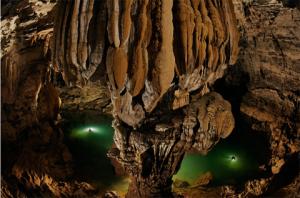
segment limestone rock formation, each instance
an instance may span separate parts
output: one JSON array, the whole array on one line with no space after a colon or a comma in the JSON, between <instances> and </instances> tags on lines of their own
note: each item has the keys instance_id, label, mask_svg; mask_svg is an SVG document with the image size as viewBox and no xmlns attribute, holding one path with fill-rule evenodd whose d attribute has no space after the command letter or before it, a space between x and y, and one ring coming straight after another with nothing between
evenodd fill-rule
<instances>
[{"instance_id":1,"label":"limestone rock formation","mask_svg":"<svg viewBox=\"0 0 300 198\"><path fill-rule=\"evenodd\" d=\"M204 173L205 174L199 176L193 184L192 188L196 188L200 186L204 186L209 184L213 179L213 176L211 172L208 172Z\"/></svg>"},{"instance_id":2,"label":"limestone rock formation","mask_svg":"<svg viewBox=\"0 0 300 198\"><path fill-rule=\"evenodd\" d=\"M202 95L209 91L209 87L217 79L221 77L228 64L234 64L237 58L239 34L233 9L232 1L163 1L159 0L151 1L146 0L136 1L131 0L121 1L116 0L96 2L85 0L80 5L78 1L58 4L58 19L55 28L54 63L63 73L64 78L68 83L80 86L90 78L82 75L90 68L97 67L103 59L105 59L106 69L110 84L114 113L117 117L130 126L135 127L142 125L147 114L151 114L171 87L176 88L175 100L173 109L177 109L189 103L189 93L196 90L201 91ZM107 36L102 32L96 34L96 30L93 24L97 24L99 31L107 31ZM89 60L94 56L94 52L98 54L99 61ZM196 19L197 24L193 24ZM85 33L87 30L90 34Z\"/></svg>"},{"instance_id":3,"label":"limestone rock formation","mask_svg":"<svg viewBox=\"0 0 300 198\"><path fill-rule=\"evenodd\" d=\"M234 119L231 113L231 105L219 95L215 93L200 97L209 92L209 88L218 78L222 77L227 65L235 63L238 55L238 48L239 34L232 2L219 0L215 1L204 0L200 1L126 0L101 1L83 0L80 4L78 0L70 2L59 2L57 9L57 17L54 33L55 40L53 50L54 65L63 72L64 80L71 85L82 86L90 76L84 76L85 72L96 67L105 59L106 69L110 87L114 118L116 152L111 152L110 156L120 161L133 178L129 189L128 196L148 197L167 196L172 196L171 190L172 176L178 169L185 152L192 148L202 153L206 153L221 138L227 137L234 128ZM97 53L97 61L92 60ZM100 32L96 35L98 27ZM106 29L108 34L103 34ZM195 129L196 124L200 129Z\"/></svg>"},{"instance_id":4,"label":"limestone rock formation","mask_svg":"<svg viewBox=\"0 0 300 198\"><path fill-rule=\"evenodd\" d=\"M220 138L225 138L231 132L234 125L234 119L231 112L231 105L218 94L213 92L202 97L198 95L193 97L191 104L179 111L162 115L160 121L148 122L147 125L135 130L123 124L121 120L116 118L113 125L115 129L114 140L116 147L109 152L109 156L118 160L124 166L126 171L131 175L131 182L127 196L130 197L136 196L141 197L157 197L161 196L168 197L173 196L171 192L172 177L178 170L185 153L192 150L205 154L218 142ZM204 111L209 114L209 121L201 117L196 113ZM206 122L212 122L211 127L204 127ZM211 120L219 120L214 122Z\"/></svg>"},{"instance_id":5,"label":"limestone rock formation","mask_svg":"<svg viewBox=\"0 0 300 198\"><path fill-rule=\"evenodd\" d=\"M225 138L229 136L233 129L235 125L233 116L231 112L231 107L230 103L223 99L222 96L214 92L205 95L201 98L193 98L191 104L190 104L186 113L187 117L186 118L190 120L195 111L198 122L199 128L195 137L195 141L193 145L193 148L204 154L212 148L214 144L216 144L219 138ZM188 130L195 130L195 125ZM206 133L209 132L209 135Z\"/></svg>"},{"instance_id":6,"label":"limestone rock formation","mask_svg":"<svg viewBox=\"0 0 300 198\"><path fill-rule=\"evenodd\" d=\"M262 13L262 6L258 5L254 5L249 8L251 12L247 17L250 21L245 24L245 28L250 29L244 33L249 39L247 43L247 48L241 55L241 60L245 63L251 56L252 63L245 64L245 66L241 68L249 73L250 77L250 82L248 83L249 91L244 97L241 107L242 112L262 122L266 122L271 133L272 138L271 143L273 154L282 159L285 153L294 153L299 152L299 139L290 137L299 137L299 89L300 85L299 60L299 45L300 41L299 28L300 11L296 8L292 9L285 7L277 3L264 4L264 14L259 17L257 13ZM253 31L248 31L253 27L261 23L266 17L271 18L263 25L259 26ZM286 144L290 148L281 148ZM260 34L264 31L264 35ZM252 64L256 65L255 68Z\"/></svg>"},{"instance_id":7,"label":"limestone rock formation","mask_svg":"<svg viewBox=\"0 0 300 198\"><path fill-rule=\"evenodd\" d=\"M3 35L1 43L3 49L1 54L2 92L2 107L7 109L5 117L7 122L12 122L19 123L13 127L16 127L18 132L33 124L38 122L38 118L37 114L41 115L39 105L43 102L40 100L38 101L39 95L46 94L52 95L44 96L51 100L51 102L48 107L48 111L43 113L52 115L52 120L58 114L59 104L59 100L58 95L49 83L49 74L50 70L49 63L51 37L53 32L53 21L51 20L53 4L48 4L44 5L32 3L28 5L24 0L15 5L13 9L18 13L12 13L13 20L8 20L11 18L4 18L1 29ZM44 9L40 10L42 6ZM42 91L46 89L48 91Z\"/></svg>"},{"instance_id":8,"label":"limestone rock formation","mask_svg":"<svg viewBox=\"0 0 300 198\"><path fill-rule=\"evenodd\" d=\"M299 7L296 1L256 0L251 1L227 0L87 0L59 1L47 0L6 0L2 2L1 31L1 49L2 101L1 132L5 149L3 157L2 194L6 197L54 196L59 197L87 197L100 196L98 190L89 184L65 179L72 176L72 157L63 142L63 134L57 125L60 109L71 111L75 110L92 109L106 113L113 109L115 134L114 135L115 146L107 155L119 161L132 178L127 197L143 197L176 196L172 191L172 175L176 173L186 152L191 151L206 154L222 138L226 138L236 125L234 116L241 116L254 130L267 134L270 144L271 156L265 169L270 172L269 177L247 181L242 192L234 187L224 187L223 196L233 196L260 195L271 191L278 180L284 176L283 170L289 169L299 153L299 130L300 126L299 99L300 78L299 73ZM188 196L218 196L221 190L207 190L196 188ZM299 175L296 180L281 190L293 195L299 187ZM220 77L224 91L213 86ZM245 87L242 93L233 93L236 87ZM116 193L108 192L105 196L116 197ZM231 104L238 113L231 114Z\"/></svg>"},{"instance_id":9,"label":"limestone rock formation","mask_svg":"<svg viewBox=\"0 0 300 198\"><path fill-rule=\"evenodd\" d=\"M72 157L67 147L63 142L63 133L56 124L61 105L59 94L52 80L53 72L51 64L51 47L53 39L53 24L55 1L19 0L13 1L1 1L1 97L1 136L2 152L1 175L1 196L9 198L14 197L91 197L98 193L97 189L86 183L71 181L67 183L66 178L72 176Z\"/></svg>"},{"instance_id":10,"label":"limestone rock formation","mask_svg":"<svg viewBox=\"0 0 300 198\"><path fill-rule=\"evenodd\" d=\"M288 6L286 1L268 1L254 1L243 5L241 1L234 1L236 14L241 31L241 48L237 65L231 69L225 76L225 86L234 87L245 87L241 96L241 100L238 108L249 124L253 131L259 131L268 135L271 154L267 168L271 171L271 176L266 180L271 180L262 188L257 181L249 181L248 188L246 185L245 192L251 186L257 186L257 190L254 189L251 194L261 195L274 187L274 183L280 183L283 179L282 170L287 169L298 172L290 164L297 163L300 148L299 117L300 58L299 43L300 43L299 24L300 10L295 6Z\"/></svg>"}]
</instances>

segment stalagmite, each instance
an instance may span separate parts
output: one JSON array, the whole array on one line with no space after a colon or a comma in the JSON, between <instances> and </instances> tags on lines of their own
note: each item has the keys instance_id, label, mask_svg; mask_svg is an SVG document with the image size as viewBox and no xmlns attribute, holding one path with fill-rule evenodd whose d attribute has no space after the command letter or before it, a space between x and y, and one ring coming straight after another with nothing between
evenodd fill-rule
<instances>
[{"instance_id":1,"label":"stalagmite","mask_svg":"<svg viewBox=\"0 0 300 198\"><path fill-rule=\"evenodd\" d=\"M279 193L284 197L298 197L300 179L298 166L300 146L300 69L300 19L299 0L141 0L3 0L1 10L1 136L4 147L1 180L1 196L6 197L124 197L130 198L183 197L230 197L275 196ZM218 142L227 137L221 156L210 168L212 172L197 176L201 172L202 162L198 157L208 154L209 159L219 152L211 151ZM211 188L210 182L227 182L226 170L218 170L222 164L233 171L244 167L245 175L229 175L234 184L230 186ZM237 152L229 148L227 143L239 143ZM249 178L249 172L258 173L258 178ZM237 180L251 179L243 184L233 182ZM128 184L128 188L119 188L119 182ZM94 183L94 179L100 179L101 189ZM200 167L191 169L193 161ZM251 153L261 153L252 159ZM115 167L115 171L111 170L110 162ZM243 37L239 42L239 31ZM239 43L242 51L239 55ZM95 170L88 169L95 165ZM122 175L126 178L116 178Z\"/></svg>"}]
</instances>

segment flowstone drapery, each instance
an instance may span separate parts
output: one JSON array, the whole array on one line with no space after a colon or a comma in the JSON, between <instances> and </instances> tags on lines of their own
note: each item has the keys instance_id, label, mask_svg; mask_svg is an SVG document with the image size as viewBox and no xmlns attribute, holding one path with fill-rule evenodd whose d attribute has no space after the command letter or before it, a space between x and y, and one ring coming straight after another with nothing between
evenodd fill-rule
<instances>
[{"instance_id":1,"label":"flowstone drapery","mask_svg":"<svg viewBox=\"0 0 300 198\"><path fill-rule=\"evenodd\" d=\"M105 1L87 0L76 0L72 1L59 1L57 8L57 15L56 24L54 29L53 62L54 67L63 73L64 80L70 85L83 86L98 68L100 64L106 64L106 70L103 75L107 74L110 88L113 107L115 133L114 138L116 147L109 152L109 156L116 158L133 178L128 193L128 197L171 197L172 176L179 168L185 152L192 150L205 154L217 143L220 138L226 138L234 128L234 119L231 112L231 105L218 94L210 91L210 87L218 78L222 77L225 69L236 62L238 54L238 47L239 35L231 0L109 0Z\"/></svg>"}]
</instances>

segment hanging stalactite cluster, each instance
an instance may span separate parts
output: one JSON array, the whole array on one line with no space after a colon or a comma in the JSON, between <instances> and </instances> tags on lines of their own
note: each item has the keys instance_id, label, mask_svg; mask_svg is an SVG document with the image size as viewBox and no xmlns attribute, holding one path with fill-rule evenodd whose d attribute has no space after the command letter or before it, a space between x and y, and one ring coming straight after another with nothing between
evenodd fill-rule
<instances>
[{"instance_id":1,"label":"hanging stalactite cluster","mask_svg":"<svg viewBox=\"0 0 300 198\"><path fill-rule=\"evenodd\" d=\"M54 65L63 72L64 80L72 85L83 86L94 73L102 61L105 65L107 73L111 89L115 116L131 126L135 127L141 125L147 114L154 110L170 87L175 86L173 101L170 101L174 110L189 104L189 96L190 92L198 90L202 96L209 91L209 86L217 79L221 77L228 64L234 64L237 60L239 35L236 24L232 1L223 0L176 0L172 1L162 0L110 0L106 1L84 0L76 0L72 1L60 1L58 5L56 24L54 34L55 40L53 54Z\"/></svg>"},{"instance_id":2,"label":"hanging stalactite cluster","mask_svg":"<svg viewBox=\"0 0 300 198\"><path fill-rule=\"evenodd\" d=\"M101 62L103 57L106 39L106 27L107 21L106 4L101 1L87 0L79 0L69 1L62 0L64 1L58 1L57 6L58 7L57 11L54 35L55 41L53 47L53 58L52 58L55 68L63 73L65 81L71 85L82 86L94 73Z\"/></svg>"}]
</instances>

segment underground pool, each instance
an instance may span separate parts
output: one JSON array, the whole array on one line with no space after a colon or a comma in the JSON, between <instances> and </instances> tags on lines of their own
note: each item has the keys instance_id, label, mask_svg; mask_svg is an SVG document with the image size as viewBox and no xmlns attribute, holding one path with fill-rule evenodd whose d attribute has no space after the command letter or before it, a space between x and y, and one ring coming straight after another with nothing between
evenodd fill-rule
<instances>
[{"instance_id":1,"label":"underground pool","mask_svg":"<svg viewBox=\"0 0 300 198\"><path fill-rule=\"evenodd\" d=\"M117 176L115 169L111 161L106 155L113 142L113 128L111 127L112 119L110 116L97 113L93 111L83 111L81 112L63 113L64 122L63 123L63 128L65 135L65 141L73 157L75 175L79 180L88 182L93 184L103 191L115 191L121 195L127 193L128 183L128 178L121 176Z\"/></svg>"},{"instance_id":2,"label":"underground pool","mask_svg":"<svg viewBox=\"0 0 300 198\"><path fill-rule=\"evenodd\" d=\"M80 179L91 183L106 191L112 190L117 192L121 195L125 194L128 188L129 179L125 176L117 176L116 172L111 160L106 155L113 142L113 128L111 127L112 119L110 116L104 115L91 111L84 111L77 113L63 113L64 121L63 127L65 135L65 141L69 148L72 154L74 163L75 175ZM261 169L262 165L266 163L268 152L267 138L262 136L260 133L243 130L239 131L237 129L226 139L221 141L205 156L195 153L187 153L184 158L178 173L174 176L173 180L178 180L185 181L192 185L200 177L206 173L210 172L213 178L210 185L236 184L258 177L263 177L267 172Z\"/></svg>"},{"instance_id":3,"label":"underground pool","mask_svg":"<svg viewBox=\"0 0 300 198\"><path fill-rule=\"evenodd\" d=\"M240 184L250 179L265 177L270 173L264 168L268 161L270 153L269 151L267 138L264 134L259 132L235 129L231 135L226 139L220 141L207 155L203 156L196 153L187 153L181 165L180 169L174 178L186 181L192 184L203 175L209 172L213 178L211 182L212 185L230 185L228 184L236 185Z\"/></svg>"}]
</instances>

